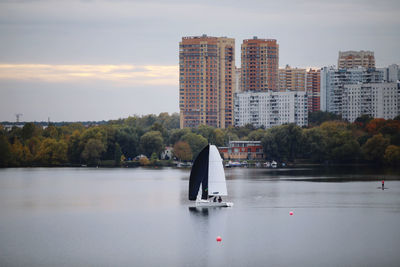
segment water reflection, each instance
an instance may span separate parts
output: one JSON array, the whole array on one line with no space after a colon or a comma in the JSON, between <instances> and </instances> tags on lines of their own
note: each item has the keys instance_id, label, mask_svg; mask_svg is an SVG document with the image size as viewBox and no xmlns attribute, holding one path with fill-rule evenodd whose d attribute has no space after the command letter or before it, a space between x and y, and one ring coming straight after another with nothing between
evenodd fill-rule
<instances>
[{"instance_id":1,"label":"water reflection","mask_svg":"<svg viewBox=\"0 0 400 267\"><path fill-rule=\"evenodd\" d=\"M209 209L204 207L190 207L188 208L191 214L197 216L203 217L207 217L209 214Z\"/></svg>"},{"instance_id":2,"label":"water reflection","mask_svg":"<svg viewBox=\"0 0 400 267\"><path fill-rule=\"evenodd\" d=\"M347 173L330 169L285 169L275 170L238 168L226 170L228 193L228 200L235 203L233 208L195 207L188 199L188 184L189 170L168 169L154 170L142 168L132 169L55 169L0 169L0 266L196 266L397 266L400 261L396 248L400 247L400 232L397 225L400 220L400 176L383 172L359 173L352 170ZM216 236L222 236L222 242L216 242ZM293 209L294 215L288 216Z\"/></svg>"}]
</instances>

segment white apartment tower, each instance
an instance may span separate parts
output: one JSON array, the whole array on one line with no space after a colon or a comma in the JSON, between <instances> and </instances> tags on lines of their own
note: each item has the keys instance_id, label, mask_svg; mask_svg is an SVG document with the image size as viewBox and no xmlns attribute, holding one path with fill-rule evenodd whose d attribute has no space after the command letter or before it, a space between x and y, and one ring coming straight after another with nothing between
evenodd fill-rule
<instances>
[{"instance_id":1,"label":"white apartment tower","mask_svg":"<svg viewBox=\"0 0 400 267\"><path fill-rule=\"evenodd\" d=\"M325 67L321 69L321 110L330 112L334 113L338 115L342 114L343 109L342 104L343 89L345 85L352 84L365 83L379 83L383 82L383 72L372 69L368 69L361 67L354 68L348 69L336 69L332 67Z\"/></svg>"},{"instance_id":2,"label":"white apartment tower","mask_svg":"<svg viewBox=\"0 0 400 267\"><path fill-rule=\"evenodd\" d=\"M343 118L351 122L362 115L369 115L372 117L377 118L392 119L398 115L399 115L399 91L397 83L360 83L356 84L349 84L344 86L342 100L343 98L343 112L342 114Z\"/></svg>"}]
</instances>

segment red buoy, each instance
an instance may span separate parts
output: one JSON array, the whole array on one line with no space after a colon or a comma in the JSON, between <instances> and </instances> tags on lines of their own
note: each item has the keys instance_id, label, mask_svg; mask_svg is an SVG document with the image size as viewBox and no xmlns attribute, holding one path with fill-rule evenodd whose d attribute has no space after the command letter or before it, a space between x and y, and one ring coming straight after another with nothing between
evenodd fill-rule
<instances>
[{"instance_id":1,"label":"red buoy","mask_svg":"<svg viewBox=\"0 0 400 267\"><path fill-rule=\"evenodd\" d=\"M289 215L293 215L293 211L291 211L290 210Z\"/></svg>"},{"instance_id":2,"label":"red buoy","mask_svg":"<svg viewBox=\"0 0 400 267\"><path fill-rule=\"evenodd\" d=\"M216 240L217 242L221 242L222 240L223 239L219 236L217 236Z\"/></svg>"}]
</instances>

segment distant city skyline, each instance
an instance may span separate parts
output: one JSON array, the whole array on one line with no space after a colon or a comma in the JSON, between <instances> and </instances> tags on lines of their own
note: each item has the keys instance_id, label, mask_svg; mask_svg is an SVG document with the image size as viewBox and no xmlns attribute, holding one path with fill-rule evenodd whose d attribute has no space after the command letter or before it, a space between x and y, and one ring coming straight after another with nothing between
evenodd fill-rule
<instances>
[{"instance_id":1,"label":"distant city skyline","mask_svg":"<svg viewBox=\"0 0 400 267\"><path fill-rule=\"evenodd\" d=\"M339 51L357 50L369 50L375 53L376 67L383 67L400 63L400 2L395 0L377 1L294 1L268 2L255 0L246 2L218 1L204 1L190 2L181 0L165 1L41 1L32 0L28 1L0 1L0 33L2 37L0 44L0 121L15 121L15 113L23 113L22 121L45 121L49 117L55 121L109 120L134 115L165 112L179 112L178 49L178 43L182 36L197 36L203 34L216 37L225 36L236 39L236 66L240 67L240 45L242 41L254 37L276 39L279 44L279 65L303 68L336 65Z\"/></svg>"}]
</instances>

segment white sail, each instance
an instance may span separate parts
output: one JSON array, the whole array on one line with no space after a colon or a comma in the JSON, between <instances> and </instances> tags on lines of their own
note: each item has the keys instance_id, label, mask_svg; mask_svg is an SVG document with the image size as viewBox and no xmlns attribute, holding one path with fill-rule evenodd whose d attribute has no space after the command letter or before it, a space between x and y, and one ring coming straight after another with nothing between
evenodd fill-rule
<instances>
[{"instance_id":1,"label":"white sail","mask_svg":"<svg viewBox=\"0 0 400 267\"><path fill-rule=\"evenodd\" d=\"M208 194L215 196L227 196L227 190L223 165L223 163L218 150L215 145L210 145L209 151L208 182Z\"/></svg>"}]
</instances>

